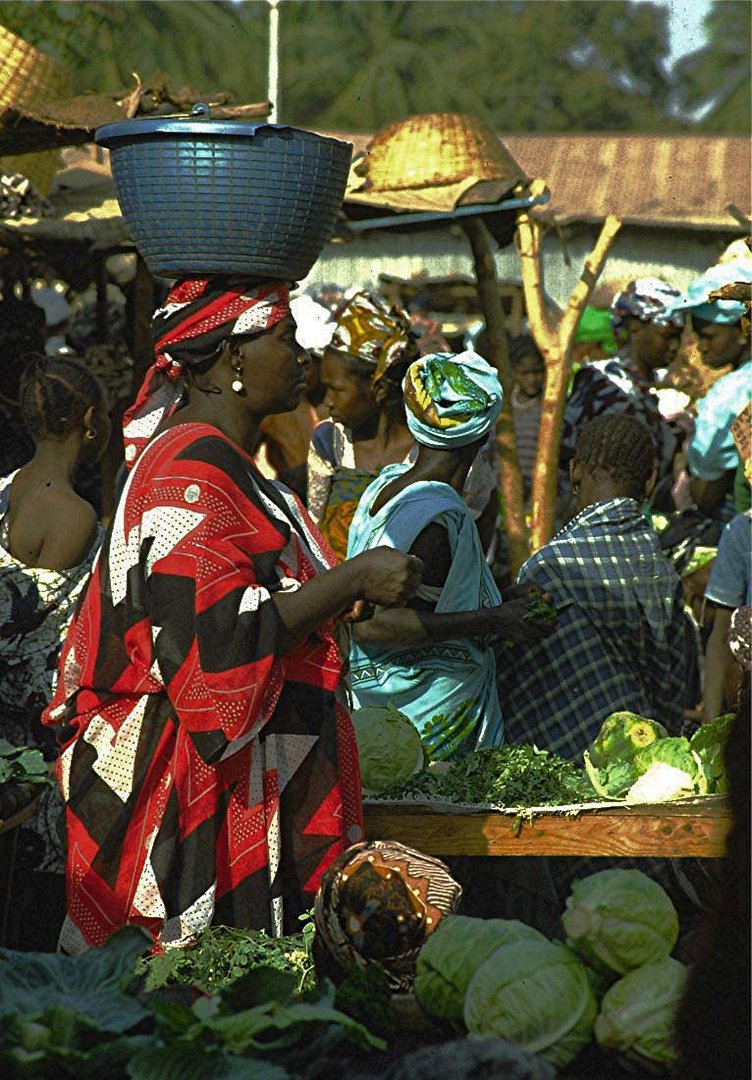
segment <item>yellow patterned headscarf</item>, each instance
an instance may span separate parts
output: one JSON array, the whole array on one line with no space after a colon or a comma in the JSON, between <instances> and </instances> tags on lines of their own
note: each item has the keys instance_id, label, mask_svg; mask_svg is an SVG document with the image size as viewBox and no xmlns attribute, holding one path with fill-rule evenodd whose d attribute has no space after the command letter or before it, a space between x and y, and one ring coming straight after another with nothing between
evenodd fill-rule
<instances>
[{"instance_id":1,"label":"yellow patterned headscarf","mask_svg":"<svg viewBox=\"0 0 752 1080\"><path fill-rule=\"evenodd\" d=\"M417 356L418 352L408 315L397 305L387 306L377 295L361 290L342 304L335 315L336 328L331 341L331 347L364 361L374 367L371 385L375 386L394 363L409 362Z\"/></svg>"}]
</instances>

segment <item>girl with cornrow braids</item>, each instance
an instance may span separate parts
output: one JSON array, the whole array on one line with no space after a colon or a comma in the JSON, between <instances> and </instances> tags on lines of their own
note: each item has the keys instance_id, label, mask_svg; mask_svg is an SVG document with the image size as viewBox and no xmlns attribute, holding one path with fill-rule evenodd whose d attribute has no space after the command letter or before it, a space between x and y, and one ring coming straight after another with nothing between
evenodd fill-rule
<instances>
[{"instance_id":1,"label":"girl with cornrow braids","mask_svg":"<svg viewBox=\"0 0 752 1080\"><path fill-rule=\"evenodd\" d=\"M78 463L99 460L108 442L110 430L103 387L81 362L71 357L48 357L35 353L25 357L19 392L20 412L35 446L32 460L0 480L0 735L12 744L39 748L49 762L56 758L55 734L41 724L40 715L52 696L57 659L76 604L88 578L102 534L91 506L72 489ZM6 944L17 947L53 950L65 914L63 805L58 790L50 788L43 794L39 811L20 830Z\"/></svg>"}]
</instances>

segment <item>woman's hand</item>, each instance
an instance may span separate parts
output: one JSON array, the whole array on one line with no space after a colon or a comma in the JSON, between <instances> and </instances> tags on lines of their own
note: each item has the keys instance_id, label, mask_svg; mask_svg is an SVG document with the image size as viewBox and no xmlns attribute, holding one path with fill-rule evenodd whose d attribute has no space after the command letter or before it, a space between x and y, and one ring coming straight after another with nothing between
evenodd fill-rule
<instances>
[{"instance_id":1,"label":"woman's hand","mask_svg":"<svg viewBox=\"0 0 752 1080\"><path fill-rule=\"evenodd\" d=\"M496 607L487 609L488 633L498 636L510 644L531 645L543 640L556 629L556 618L529 615L530 601L526 599L515 599L503 603ZM543 594L538 598L547 603L551 602L550 594Z\"/></svg>"},{"instance_id":2,"label":"woman's hand","mask_svg":"<svg viewBox=\"0 0 752 1080\"><path fill-rule=\"evenodd\" d=\"M382 545L362 553L347 562L356 577L357 598L371 604L387 607L398 606L413 597L422 580L423 572L423 563L419 558Z\"/></svg>"}]
</instances>

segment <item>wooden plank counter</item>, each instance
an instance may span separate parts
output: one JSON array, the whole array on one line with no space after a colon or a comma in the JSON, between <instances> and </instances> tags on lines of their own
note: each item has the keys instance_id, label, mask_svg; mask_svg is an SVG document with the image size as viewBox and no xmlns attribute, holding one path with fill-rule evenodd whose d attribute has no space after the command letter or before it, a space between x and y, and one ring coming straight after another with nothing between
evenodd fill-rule
<instances>
[{"instance_id":1,"label":"wooden plank counter","mask_svg":"<svg viewBox=\"0 0 752 1080\"><path fill-rule=\"evenodd\" d=\"M577 810L556 808L534 810L531 818L516 816L513 811L438 810L421 804L413 806L367 803L364 809L367 839L391 839L433 855L495 855L678 857L722 857L732 821L731 808L725 796L703 796L654 805L592 804Z\"/></svg>"}]
</instances>

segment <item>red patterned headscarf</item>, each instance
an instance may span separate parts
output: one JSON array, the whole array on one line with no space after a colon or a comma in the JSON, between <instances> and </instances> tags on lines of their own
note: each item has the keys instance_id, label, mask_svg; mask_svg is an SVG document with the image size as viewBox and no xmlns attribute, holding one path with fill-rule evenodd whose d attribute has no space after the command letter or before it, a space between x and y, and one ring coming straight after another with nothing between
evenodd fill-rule
<instances>
[{"instance_id":1,"label":"red patterned headscarf","mask_svg":"<svg viewBox=\"0 0 752 1080\"><path fill-rule=\"evenodd\" d=\"M146 374L134 404L124 413L123 426L126 465L131 468L162 421L174 413L184 399L186 371L211 361L226 338L258 334L269 329L290 313L289 285L285 283L268 283L251 287L246 280L223 277L179 281L169 293L164 305L155 312L152 321L155 361Z\"/></svg>"}]
</instances>

